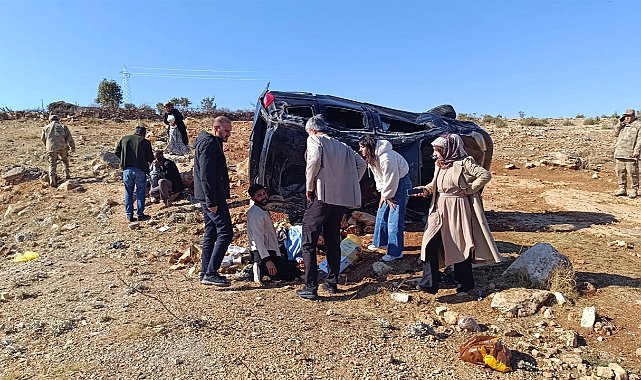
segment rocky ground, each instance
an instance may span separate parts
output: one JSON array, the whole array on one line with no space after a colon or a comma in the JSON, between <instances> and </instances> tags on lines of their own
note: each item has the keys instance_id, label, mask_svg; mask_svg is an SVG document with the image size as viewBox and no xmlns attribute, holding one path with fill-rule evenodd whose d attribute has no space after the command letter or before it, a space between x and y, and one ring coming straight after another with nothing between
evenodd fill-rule
<instances>
[{"instance_id":1,"label":"rocky ground","mask_svg":"<svg viewBox=\"0 0 641 380\"><path fill-rule=\"evenodd\" d=\"M298 299L293 292L297 285L274 284L261 288L235 274L231 288L217 289L200 285L188 262L185 269L170 269L178 256L202 239L202 218L194 204L184 199L167 210L151 204L147 212L154 217L131 230L125 220L119 171L101 159L101 152L112 150L120 137L133 131L134 122L119 123L83 118L67 121L79 147L72 159L73 183L62 189L51 188L41 179L25 180L47 169L38 135L44 122L38 119L0 120L0 165L3 174L15 166L30 168L23 183L2 186L0 197L0 379L107 379L155 378L186 379L286 379L293 378L436 379L637 378L641 370L641 243L640 200L610 196L616 188L611 158L611 121L602 119L600 125L584 126L581 120L553 120L545 127L523 126L511 119L506 127L484 126L495 139L493 179L483 193L488 220L506 263L474 269L479 291L467 296L456 296L453 289L443 289L436 297L409 291L411 280L420 276L417 263L422 227L419 223L408 225L405 258L393 263L391 272L383 278L371 269L382 254L364 251L362 260L342 277L341 293L313 302ZM491 307L494 296L524 285L500 276L510 261L538 242L548 242L571 260L580 292L575 294L566 286L568 302L540 307L534 315L513 318ZM514 372L502 373L460 361L457 349L477 333L455 327L460 316L473 316L483 333L500 336L513 352ZM244 173L251 122L237 122L226 149L233 182L232 214L236 225L235 245L245 246L244 213L248 206ZM579 325L585 307L596 307L596 324L589 328ZM211 119L187 119L191 135L211 124ZM38 260L16 263L14 256L30 251L40 253ZM409 294L407 303L392 299L391 293ZM162 135L162 124L149 122L156 136ZM190 167L188 160L178 165L183 172ZM372 236L362 237L367 246Z\"/></svg>"}]
</instances>

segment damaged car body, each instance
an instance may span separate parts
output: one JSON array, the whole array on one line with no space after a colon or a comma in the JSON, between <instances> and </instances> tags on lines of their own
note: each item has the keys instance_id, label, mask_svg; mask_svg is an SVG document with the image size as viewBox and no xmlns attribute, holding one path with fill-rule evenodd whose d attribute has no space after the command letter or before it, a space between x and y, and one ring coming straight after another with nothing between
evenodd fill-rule
<instances>
[{"instance_id":1,"label":"damaged car body","mask_svg":"<svg viewBox=\"0 0 641 380\"><path fill-rule=\"evenodd\" d=\"M432 180L435 162L431 142L437 137L446 133L457 133L462 137L466 150L479 164L489 170L493 149L492 139L487 132L472 122L457 120L455 110L449 105L439 106L425 113L413 113L327 95L319 95L302 92L281 92L265 90L258 99L251 133L249 151L249 179L251 183L261 183L267 187L272 207L295 215L303 211L305 200L305 156L307 133L304 127L307 119L321 113L329 126L327 134L345 143L357 152L359 139L368 133L378 139L388 140L396 151L406 159L410 168L410 176L413 186L427 184ZM379 204L372 175L368 170L361 181L364 208ZM423 214L427 212L427 199L411 197L408 209Z\"/></svg>"}]
</instances>

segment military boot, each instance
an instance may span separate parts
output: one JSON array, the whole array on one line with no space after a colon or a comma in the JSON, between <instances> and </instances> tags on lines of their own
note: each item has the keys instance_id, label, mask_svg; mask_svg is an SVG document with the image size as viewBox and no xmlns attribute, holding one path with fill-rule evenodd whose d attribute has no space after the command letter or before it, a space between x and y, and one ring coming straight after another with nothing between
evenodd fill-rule
<instances>
[{"instance_id":1,"label":"military boot","mask_svg":"<svg viewBox=\"0 0 641 380\"><path fill-rule=\"evenodd\" d=\"M615 196L625 196L627 194L626 187L622 186L619 186L619 189L616 191L614 193Z\"/></svg>"},{"instance_id":2,"label":"military boot","mask_svg":"<svg viewBox=\"0 0 641 380\"><path fill-rule=\"evenodd\" d=\"M638 189L633 187L628 195L629 198L632 199L636 198L638 194Z\"/></svg>"}]
</instances>

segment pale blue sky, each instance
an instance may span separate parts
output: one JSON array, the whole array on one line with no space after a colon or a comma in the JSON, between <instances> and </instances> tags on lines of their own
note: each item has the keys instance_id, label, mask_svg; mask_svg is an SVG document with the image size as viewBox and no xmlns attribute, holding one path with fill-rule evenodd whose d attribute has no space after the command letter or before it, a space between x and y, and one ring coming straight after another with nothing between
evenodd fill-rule
<instances>
[{"instance_id":1,"label":"pale blue sky","mask_svg":"<svg viewBox=\"0 0 641 380\"><path fill-rule=\"evenodd\" d=\"M249 108L269 81L273 90L309 92L334 95L417 112L448 102L459 112L517 117L519 110L531 116L548 117L621 113L628 107L640 108L641 78L638 71L641 66L639 3L635 1L606 0L502 1L358 1L245 1L70 1L0 0L2 11L0 57L0 107L28 109L59 100L86 105L93 104L101 78L120 80L124 64L135 74L130 78L132 103L153 105L174 97L187 97L196 105L203 97L214 96L219 107ZM138 69L134 67L177 69L182 71ZM175 78L198 75L200 79ZM217 77L225 80L201 79Z\"/></svg>"}]
</instances>

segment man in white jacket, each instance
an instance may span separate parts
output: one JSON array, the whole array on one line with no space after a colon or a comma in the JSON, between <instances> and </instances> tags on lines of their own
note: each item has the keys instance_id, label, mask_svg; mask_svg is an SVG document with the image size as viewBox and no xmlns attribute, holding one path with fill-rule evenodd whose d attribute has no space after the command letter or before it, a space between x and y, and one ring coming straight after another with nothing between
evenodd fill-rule
<instances>
[{"instance_id":1,"label":"man in white jacket","mask_svg":"<svg viewBox=\"0 0 641 380\"><path fill-rule=\"evenodd\" d=\"M359 152L364 158L374 176L377 190L381 193L376 219L373 242L368 248L372 250L383 247L387 247L387 254L382 257L382 261L392 261L403 257L404 237L404 222L408 197L408 192L412 187L411 181L409 177L409 166L406 160L392 148L392 144L386 140L376 140L370 135L365 135L359 141Z\"/></svg>"},{"instance_id":2,"label":"man in white jacket","mask_svg":"<svg viewBox=\"0 0 641 380\"><path fill-rule=\"evenodd\" d=\"M308 133L306 157L306 188L307 206L303 219L303 257L305 264L305 286L296 292L299 297L307 299L316 299L318 286L318 267L316 257L317 242L322 230L325 243L329 272L323 287L329 294L336 294L341 255L340 248L340 228L341 220L347 208L358 208L361 204L360 180L366 169L366 163L352 148L326 134L327 126L322 116L318 115L307 120L305 128Z\"/></svg>"},{"instance_id":3,"label":"man in white jacket","mask_svg":"<svg viewBox=\"0 0 641 380\"><path fill-rule=\"evenodd\" d=\"M278 280L291 281L300 276L300 271L293 262L288 261L287 255L283 253L279 244L274 226L269 212L265 208L269 201L266 188L260 184L254 184L249 187L248 193L254 204L247 210L247 230L251 253L254 264L253 267L254 281L262 285L262 275L268 275L271 279Z\"/></svg>"}]
</instances>

